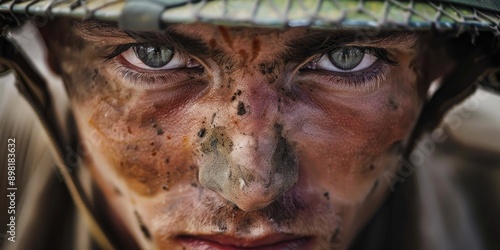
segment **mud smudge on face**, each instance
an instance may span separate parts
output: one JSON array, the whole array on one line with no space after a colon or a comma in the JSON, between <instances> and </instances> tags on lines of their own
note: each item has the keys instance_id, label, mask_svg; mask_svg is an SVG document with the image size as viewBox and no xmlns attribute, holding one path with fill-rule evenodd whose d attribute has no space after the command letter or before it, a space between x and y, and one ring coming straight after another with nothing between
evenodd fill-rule
<instances>
[{"instance_id":1,"label":"mud smudge on face","mask_svg":"<svg viewBox=\"0 0 500 250\"><path fill-rule=\"evenodd\" d=\"M331 235L330 243L330 247L333 249L338 249L341 245L340 232L341 234L341 228L337 228L334 232L332 236Z\"/></svg>"},{"instance_id":2,"label":"mud smudge on face","mask_svg":"<svg viewBox=\"0 0 500 250\"><path fill-rule=\"evenodd\" d=\"M275 66L276 65L272 64L261 63L260 65L259 63L260 70L262 74L263 75L272 74L274 70Z\"/></svg>"},{"instance_id":3,"label":"mud smudge on face","mask_svg":"<svg viewBox=\"0 0 500 250\"><path fill-rule=\"evenodd\" d=\"M330 199L329 192L324 192L323 195L327 201L328 200Z\"/></svg>"},{"instance_id":4,"label":"mud smudge on face","mask_svg":"<svg viewBox=\"0 0 500 250\"><path fill-rule=\"evenodd\" d=\"M217 44L215 40L216 39L210 39L208 44L211 51L212 50L217 46Z\"/></svg>"},{"instance_id":5,"label":"mud smudge on face","mask_svg":"<svg viewBox=\"0 0 500 250\"><path fill-rule=\"evenodd\" d=\"M214 124L215 119L216 117L216 113L213 113L212 115L210 124Z\"/></svg>"},{"instance_id":6,"label":"mud smudge on face","mask_svg":"<svg viewBox=\"0 0 500 250\"><path fill-rule=\"evenodd\" d=\"M246 114L246 111L244 103L240 101L238 104L237 111L237 115L241 116Z\"/></svg>"},{"instance_id":7,"label":"mud smudge on face","mask_svg":"<svg viewBox=\"0 0 500 250\"><path fill-rule=\"evenodd\" d=\"M278 140L275 151L273 155L273 161L275 172L283 175L283 179L288 183L282 187L287 187L292 185L298 181L298 166L296 157L292 146L284 136L283 138L283 125L276 123L274 126L275 132Z\"/></svg>"},{"instance_id":8,"label":"mud smudge on face","mask_svg":"<svg viewBox=\"0 0 500 250\"><path fill-rule=\"evenodd\" d=\"M390 99L389 97L388 103L389 104L387 104L389 108L391 111L395 111L398 110L399 106L399 104L391 97Z\"/></svg>"},{"instance_id":9,"label":"mud smudge on face","mask_svg":"<svg viewBox=\"0 0 500 250\"><path fill-rule=\"evenodd\" d=\"M261 45L259 40L257 39L259 38L255 38L252 42L252 53L251 62L255 60L259 54L261 49Z\"/></svg>"},{"instance_id":10,"label":"mud smudge on face","mask_svg":"<svg viewBox=\"0 0 500 250\"><path fill-rule=\"evenodd\" d=\"M204 137L206 133L206 129L205 128L201 128L198 133L197 132L198 137L203 138Z\"/></svg>"},{"instance_id":11,"label":"mud smudge on face","mask_svg":"<svg viewBox=\"0 0 500 250\"><path fill-rule=\"evenodd\" d=\"M221 127L219 126L214 128L213 128L208 137L202 142L201 147L202 152L206 154L213 153L217 155L228 153L232 151L233 142L231 140L226 134L225 129L225 127Z\"/></svg>"},{"instance_id":12,"label":"mud smudge on face","mask_svg":"<svg viewBox=\"0 0 500 250\"><path fill-rule=\"evenodd\" d=\"M245 50L241 49L238 52L238 53L240 56L243 64L246 64L249 56L247 52Z\"/></svg>"},{"instance_id":13,"label":"mud smudge on face","mask_svg":"<svg viewBox=\"0 0 500 250\"><path fill-rule=\"evenodd\" d=\"M226 44L232 49L233 47L233 41L230 34L229 33L228 28L223 26L220 26L218 27L220 34L221 32L221 36Z\"/></svg>"},{"instance_id":14,"label":"mud smudge on face","mask_svg":"<svg viewBox=\"0 0 500 250\"><path fill-rule=\"evenodd\" d=\"M94 75L92 77L92 81L96 81L95 80L97 77L99 73L97 69L94 69Z\"/></svg>"}]
</instances>

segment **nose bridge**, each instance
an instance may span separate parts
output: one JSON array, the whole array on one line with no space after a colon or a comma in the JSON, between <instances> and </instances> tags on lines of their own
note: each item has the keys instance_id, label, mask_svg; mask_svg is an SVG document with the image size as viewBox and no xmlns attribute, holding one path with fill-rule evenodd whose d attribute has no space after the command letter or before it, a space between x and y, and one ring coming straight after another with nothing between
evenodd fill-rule
<instances>
[{"instance_id":1,"label":"nose bridge","mask_svg":"<svg viewBox=\"0 0 500 250\"><path fill-rule=\"evenodd\" d=\"M234 125L228 122L220 123L210 131L201 146L203 154L200 164L199 180L204 187L214 190L243 210L249 211L265 207L294 185L298 179L298 167L292 144L287 140L283 126L280 122L280 117L278 109L278 94L260 77L239 77L234 102L238 103L235 112L228 112L228 119L236 119L238 126ZM244 105L244 112L241 111L241 105Z\"/></svg>"},{"instance_id":2,"label":"nose bridge","mask_svg":"<svg viewBox=\"0 0 500 250\"><path fill-rule=\"evenodd\" d=\"M266 77L255 72L254 74L243 76L239 78L236 83L238 89L235 101L237 101L239 106L241 103L245 105L245 115L239 113L242 122L259 123L267 123L270 121L274 121L279 119L279 100L279 94L276 87L271 84Z\"/></svg>"}]
</instances>

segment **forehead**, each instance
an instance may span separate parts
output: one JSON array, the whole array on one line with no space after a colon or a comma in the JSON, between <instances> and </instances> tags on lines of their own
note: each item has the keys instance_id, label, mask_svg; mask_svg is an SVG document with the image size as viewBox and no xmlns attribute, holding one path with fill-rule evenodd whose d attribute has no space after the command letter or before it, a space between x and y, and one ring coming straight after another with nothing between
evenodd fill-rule
<instances>
[{"instance_id":1,"label":"forehead","mask_svg":"<svg viewBox=\"0 0 500 250\"><path fill-rule=\"evenodd\" d=\"M404 31L342 30L344 29L326 30L303 28L268 28L246 27L231 27L221 26L204 23L180 24L173 24L168 26L162 32L148 32L126 31L120 30L115 24L96 21L82 21L75 25L78 34L84 39L89 41L115 43L164 42L194 50L198 47L198 50L209 49L234 49L238 46L257 46L257 42L261 48L272 47L281 47L276 49L286 49L290 48L303 49L314 51L326 47L332 47L352 44L362 46L405 47L410 48L414 46L418 35L414 32Z\"/></svg>"}]
</instances>

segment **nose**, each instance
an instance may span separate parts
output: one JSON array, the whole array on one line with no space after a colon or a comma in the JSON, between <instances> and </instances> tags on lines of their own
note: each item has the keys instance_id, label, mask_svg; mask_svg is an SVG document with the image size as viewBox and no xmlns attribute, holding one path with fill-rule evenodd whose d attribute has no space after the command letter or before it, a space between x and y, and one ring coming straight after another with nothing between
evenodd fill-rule
<instances>
[{"instance_id":1,"label":"nose","mask_svg":"<svg viewBox=\"0 0 500 250\"><path fill-rule=\"evenodd\" d=\"M298 161L291 142L287 139L284 127L279 121L278 103L272 103L278 100L278 94L271 89L262 88L243 91L240 101L249 109L247 113L237 116L240 122L238 127L230 126L228 122L218 122L214 128L210 129L201 145L202 155L200 164L199 179L201 185L218 193L223 197L245 211L257 210L266 207L294 185L298 180ZM225 118L234 120L237 110L228 113Z\"/></svg>"}]
</instances>

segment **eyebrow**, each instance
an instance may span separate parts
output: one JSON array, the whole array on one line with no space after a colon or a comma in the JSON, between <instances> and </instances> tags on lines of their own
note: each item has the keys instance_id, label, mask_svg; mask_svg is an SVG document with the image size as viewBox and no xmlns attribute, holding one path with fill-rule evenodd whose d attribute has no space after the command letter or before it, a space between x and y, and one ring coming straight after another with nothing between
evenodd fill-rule
<instances>
[{"instance_id":1,"label":"eyebrow","mask_svg":"<svg viewBox=\"0 0 500 250\"><path fill-rule=\"evenodd\" d=\"M167 27L163 32L142 32L123 30L119 29L116 25L116 23L108 23L100 21L89 20L77 23L76 27L77 27L82 38L88 41L101 41L107 38L112 39L112 41L120 45L120 41L130 43L166 44L170 45L177 49L185 51L193 55L206 56L209 52L209 47L206 42L199 38L182 34L175 30L176 26L174 25Z\"/></svg>"},{"instance_id":2,"label":"eyebrow","mask_svg":"<svg viewBox=\"0 0 500 250\"><path fill-rule=\"evenodd\" d=\"M326 53L334 48L348 45L357 46L369 46L386 48L391 47L399 47L412 48L416 45L417 35L415 32L403 31L381 31L374 35L367 31L348 31L344 30L332 31L319 31L313 30L303 36L288 42L287 42L285 51L282 56L290 61L301 60L317 54Z\"/></svg>"},{"instance_id":3,"label":"eyebrow","mask_svg":"<svg viewBox=\"0 0 500 250\"><path fill-rule=\"evenodd\" d=\"M141 43L154 43L167 44L184 51L192 55L201 56L207 56L209 53L209 47L207 43L202 39L191 36L186 35L179 33L172 29L167 29L162 32L143 32L125 31L128 35L136 40Z\"/></svg>"}]
</instances>

